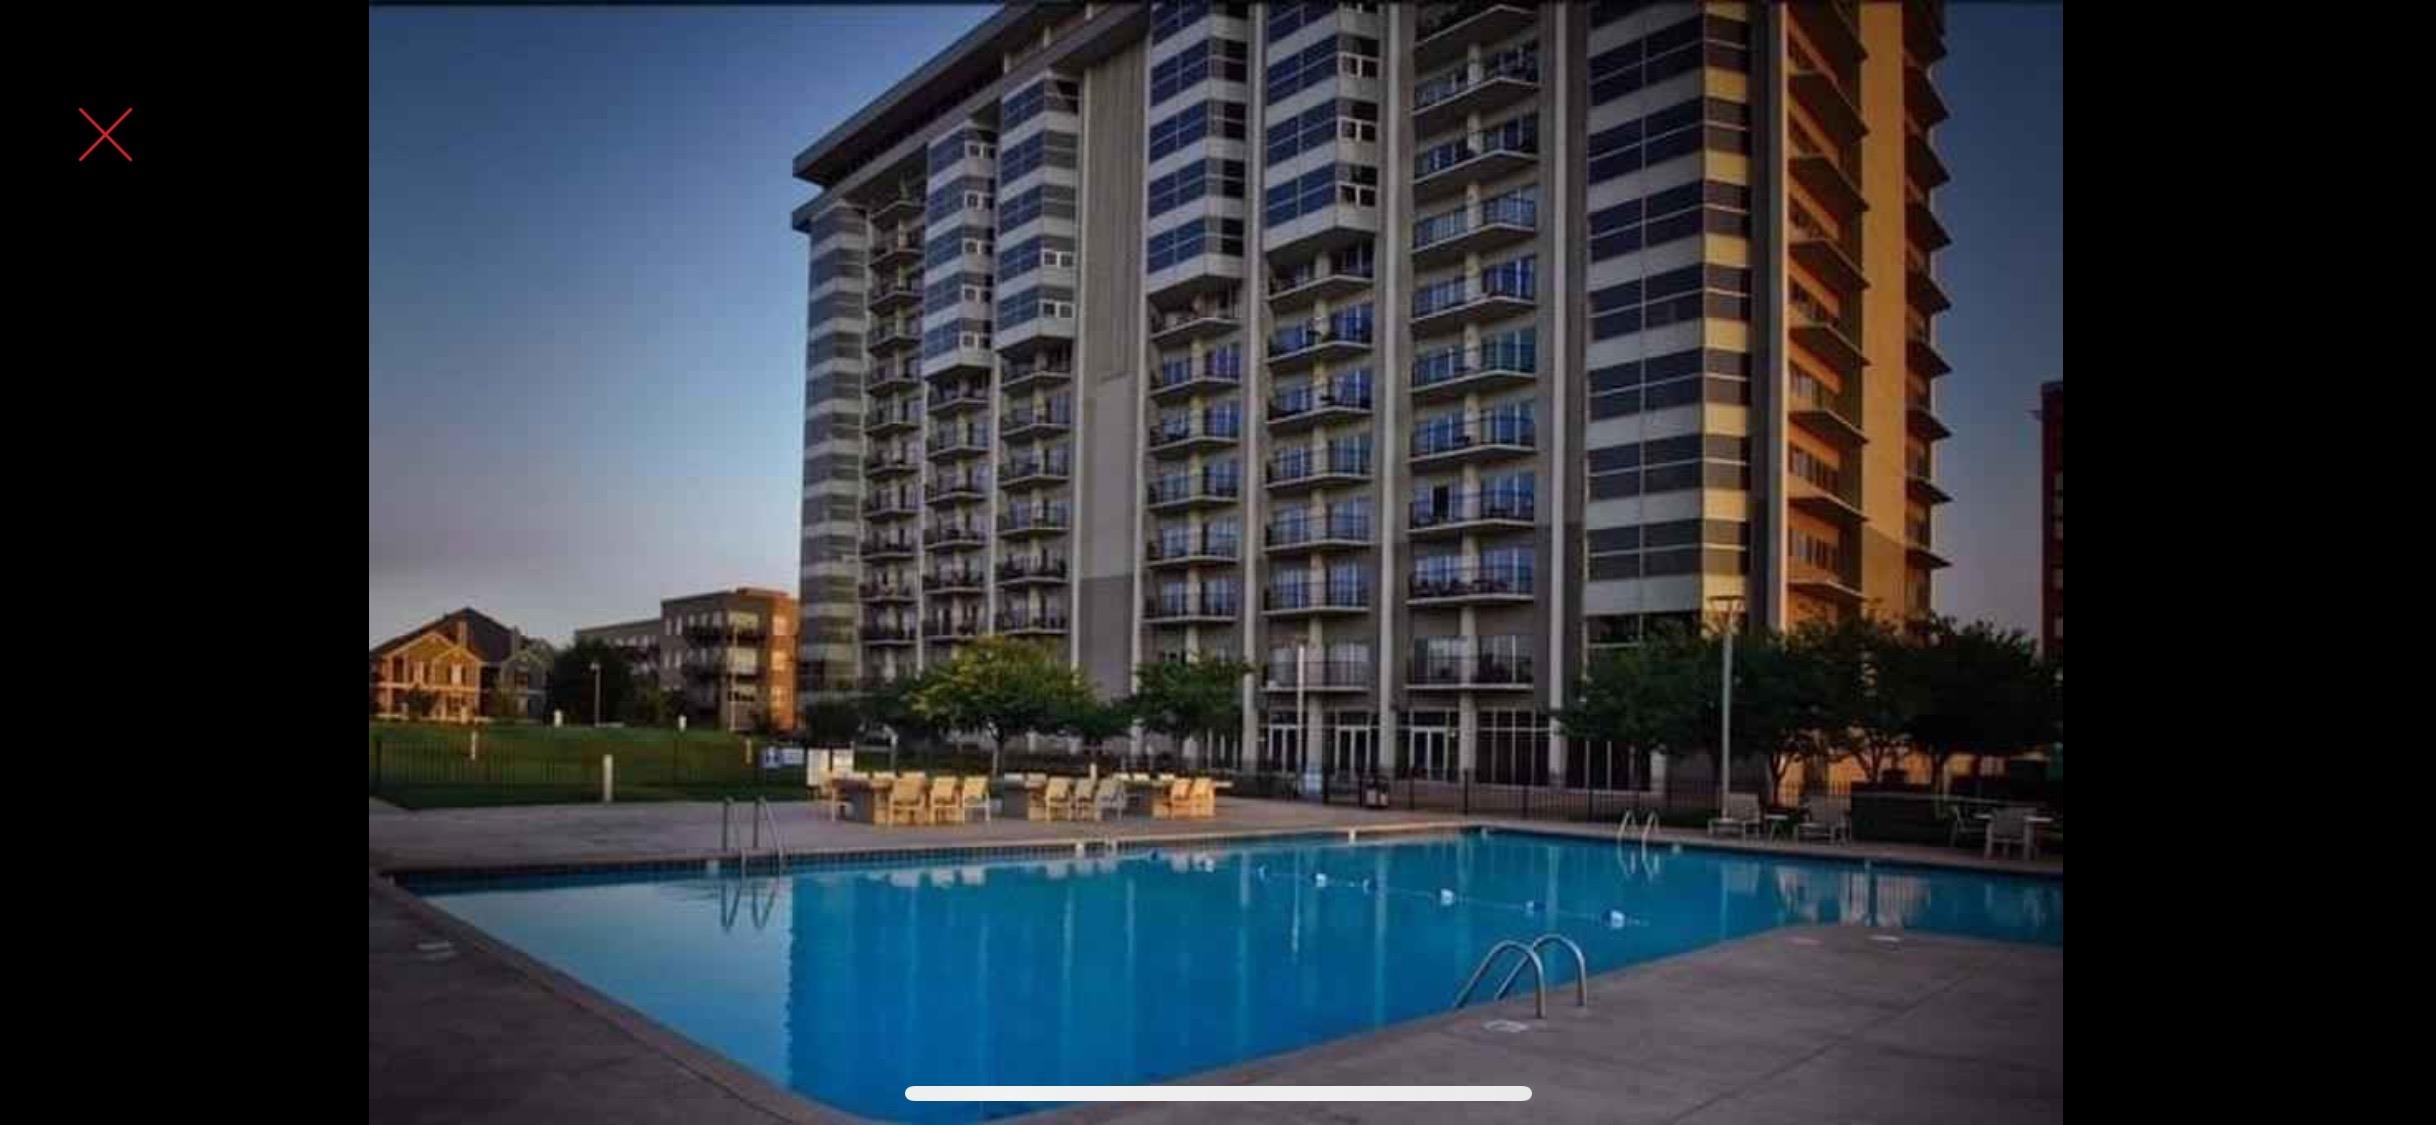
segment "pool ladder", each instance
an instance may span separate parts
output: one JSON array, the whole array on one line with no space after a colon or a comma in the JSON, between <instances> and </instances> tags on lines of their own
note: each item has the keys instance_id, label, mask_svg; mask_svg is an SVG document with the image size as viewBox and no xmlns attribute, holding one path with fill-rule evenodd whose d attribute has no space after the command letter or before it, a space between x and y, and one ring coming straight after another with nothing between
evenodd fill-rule
<instances>
[{"instance_id":1,"label":"pool ladder","mask_svg":"<svg viewBox=\"0 0 2436 1125\"><path fill-rule=\"evenodd\" d=\"M789 860L774 814L766 799L757 797L749 817L752 825L752 837L749 849L742 843L732 843L732 815L735 803L733 798L723 798L721 855L736 854L739 875L749 874L749 859L762 849L762 826L767 822L779 870L782 874L787 868Z\"/></svg>"},{"instance_id":2,"label":"pool ladder","mask_svg":"<svg viewBox=\"0 0 2436 1125\"><path fill-rule=\"evenodd\" d=\"M1573 954L1577 965L1577 1007L1587 1008L1587 960L1578 944L1560 934L1551 932L1543 934L1527 943L1512 939L1501 940L1490 948L1452 1004L1449 1010L1461 1008L1503 952L1509 949L1517 951L1522 955L1499 985L1493 999L1506 998L1523 969L1527 966L1533 970L1534 980L1535 1018L1544 1020L1546 994L1545 967L1538 951L1542 945L1552 942L1562 945Z\"/></svg>"}]
</instances>

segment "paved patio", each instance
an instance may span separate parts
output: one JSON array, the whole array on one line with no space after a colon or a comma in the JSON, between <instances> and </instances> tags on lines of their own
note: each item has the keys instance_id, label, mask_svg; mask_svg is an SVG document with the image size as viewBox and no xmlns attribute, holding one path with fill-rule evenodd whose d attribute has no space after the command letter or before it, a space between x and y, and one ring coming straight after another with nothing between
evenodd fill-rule
<instances>
[{"instance_id":1,"label":"paved patio","mask_svg":"<svg viewBox=\"0 0 2436 1125\"><path fill-rule=\"evenodd\" d=\"M1550 994L1550 1019L1530 1022L1527 1001L1484 1006L1191 1079L1194 1083L1525 1083L1536 1091L1528 1105L1431 1106L1353 1105L1096 1106L1056 1111L1026 1120L1094 1122L1407 1122L1413 1120L1756 1122L1816 1121L2053 1121L2062 1118L2062 951L1840 926L1784 929L1593 978L1589 1010L1572 1009L1570 992ZM713 802L400 811L374 800L368 818L371 865L371 1115L373 1121L827 1121L840 1119L423 904L376 874L385 869L512 866L708 857L718 849L720 806ZM791 852L1034 840L1089 840L1509 822L1224 797L1213 821L1009 822L928 828L882 828L830 821L799 805L779 810ZM1714 841L1719 846L2060 873L2060 860L1986 862L1954 849ZM1534 821L1510 826L1611 839L1613 828ZM1526 1022L1520 1034L1485 1029L1497 1017ZM1699 834L1668 831L1657 838L1692 842Z\"/></svg>"}]
</instances>

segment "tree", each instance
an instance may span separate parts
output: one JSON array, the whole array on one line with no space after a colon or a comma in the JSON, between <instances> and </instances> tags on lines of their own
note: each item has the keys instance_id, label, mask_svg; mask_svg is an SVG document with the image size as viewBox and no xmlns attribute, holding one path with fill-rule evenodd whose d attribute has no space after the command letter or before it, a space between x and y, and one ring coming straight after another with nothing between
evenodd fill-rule
<instances>
[{"instance_id":1,"label":"tree","mask_svg":"<svg viewBox=\"0 0 2436 1125\"><path fill-rule=\"evenodd\" d=\"M862 710L851 700L832 699L809 702L802 709L798 735L810 747L836 747L851 746L859 736L864 720Z\"/></svg>"},{"instance_id":2,"label":"tree","mask_svg":"<svg viewBox=\"0 0 2436 1125\"><path fill-rule=\"evenodd\" d=\"M1713 746L1715 727L1701 728L1715 697L1716 675L1706 639L1678 627L1662 626L1638 644L1598 654L1587 664L1573 703L1555 712L1569 738L1613 741L1636 749L1673 754L1690 753Z\"/></svg>"},{"instance_id":3,"label":"tree","mask_svg":"<svg viewBox=\"0 0 2436 1125\"><path fill-rule=\"evenodd\" d=\"M403 695L403 707L408 717L414 719L428 719L436 708L438 701L436 694L422 687L411 687Z\"/></svg>"},{"instance_id":4,"label":"tree","mask_svg":"<svg viewBox=\"0 0 2436 1125\"><path fill-rule=\"evenodd\" d=\"M915 707L914 701L929 677L929 671L919 675L886 682L858 698L854 703L859 719L859 729L875 733L890 732L896 736L891 740L889 768L895 770L901 745L906 742L927 743L942 733L937 725Z\"/></svg>"},{"instance_id":5,"label":"tree","mask_svg":"<svg viewBox=\"0 0 2436 1125\"><path fill-rule=\"evenodd\" d=\"M1765 796L1771 799L1782 790L1785 775L1799 762L1823 758L1831 752L1834 719L1827 705L1826 671L1816 641L1817 627L1803 625L1787 636L1761 626L1739 636L1736 650L1733 731L1736 750L1762 761L1769 782Z\"/></svg>"},{"instance_id":6,"label":"tree","mask_svg":"<svg viewBox=\"0 0 2436 1125\"><path fill-rule=\"evenodd\" d=\"M2029 635L1981 621L1962 627L1949 618L1930 617L1915 624L1900 654L1906 666L1894 679L1905 697L1902 709L1909 741L1930 759L1941 792L1948 762L1959 753L2003 757L2037 749L2052 741L2054 670L2039 659Z\"/></svg>"},{"instance_id":7,"label":"tree","mask_svg":"<svg viewBox=\"0 0 2436 1125\"><path fill-rule=\"evenodd\" d=\"M1810 626L1804 641L1817 665L1822 747L1831 755L1853 761L1873 784L1898 767L1911 749L1907 727L1917 691L1911 684L1918 663L1910 659L1903 634L1886 621L1865 613L1841 620Z\"/></svg>"},{"instance_id":8,"label":"tree","mask_svg":"<svg viewBox=\"0 0 2436 1125\"><path fill-rule=\"evenodd\" d=\"M1052 729L1058 715L1092 700L1090 690L1081 672L1033 642L1002 636L986 636L958 650L911 695L914 711L946 729L979 732L993 741L991 774L999 774L1006 742L1013 737Z\"/></svg>"},{"instance_id":9,"label":"tree","mask_svg":"<svg viewBox=\"0 0 2436 1125\"><path fill-rule=\"evenodd\" d=\"M1212 732L1236 727L1241 721L1241 684L1253 671L1251 664L1221 655L1194 654L1180 660L1156 660L1137 667L1132 710L1145 726L1178 741L1198 736L1206 754Z\"/></svg>"},{"instance_id":10,"label":"tree","mask_svg":"<svg viewBox=\"0 0 2436 1125\"><path fill-rule=\"evenodd\" d=\"M1077 701L1072 701L1054 717L1051 728L1058 733L1078 739L1086 752L1096 755L1105 741L1128 732L1133 721L1132 700L1101 701L1090 697Z\"/></svg>"},{"instance_id":11,"label":"tree","mask_svg":"<svg viewBox=\"0 0 2436 1125\"><path fill-rule=\"evenodd\" d=\"M525 717L520 694L504 685L493 689L487 701L487 715L497 721L515 721ZM502 682L506 678L503 673Z\"/></svg>"},{"instance_id":12,"label":"tree","mask_svg":"<svg viewBox=\"0 0 2436 1125\"><path fill-rule=\"evenodd\" d=\"M554 659L547 689L550 706L572 717L579 716L596 723L601 717L625 715L637 689L625 651L597 641L584 641L559 652ZM595 676L591 666L599 664L599 711L595 711Z\"/></svg>"}]
</instances>

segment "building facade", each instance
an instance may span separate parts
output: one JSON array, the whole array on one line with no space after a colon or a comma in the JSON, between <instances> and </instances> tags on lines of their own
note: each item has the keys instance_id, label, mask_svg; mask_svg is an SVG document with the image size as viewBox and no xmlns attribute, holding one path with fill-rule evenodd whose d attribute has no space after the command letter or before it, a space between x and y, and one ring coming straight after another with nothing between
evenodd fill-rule
<instances>
[{"instance_id":1,"label":"building facade","mask_svg":"<svg viewBox=\"0 0 2436 1125\"><path fill-rule=\"evenodd\" d=\"M2043 654L2060 663L2063 655L2064 563L2062 499L2063 495L2063 438L2064 390L2062 380L2043 383L2039 413L2042 431L2042 619L2041 630Z\"/></svg>"},{"instance_id":2,"label":"building facade","mask_svg":"<svg viewBox=\"0 0 2436 1125\"><path fill-rule=\"evenodd\" d=\"M835 693L917 672L983 632L1038 637L1118 695L1140 662L1217 651L1256 665L1239 737L1197 751L1219 765L1378 767L1506 781L1624 775L1552 734L1548 720L1595 651L1734 606L1773 627L1842 614L1925 612L1932 588L1938 376L1935 189L1947 178L1929 133L1947 115L1928 70L1943 56L1941 4L1610 3L1010 5L796 158L796 175L823 190L793 216L811 243L802 571L804 689Z\"/></svg>"},{"instance_id":3,"label":"building facade","mask_svg":"<svg viewBox=\"0 0 2436 1125\"><path fill-rule=\"evenodd\" d=\"M797 725L798 627L801 618L796 597L778 589L742 587L664 600L657 618L575 630L575 643L598 642L626 652L637 681L682 694L686 711L734 731L753 729L764 717L775 730L791 730Z\"/></svg>"},{"instance_id":4,"label":"building facade","mask_svg":"<svg viewBox=\"0 0 2436 1125\"><path fill-rule=\"evenodd\" d=\"M550 645L466 607L382 643L370 652L372 714L382 718L431 718L454 723L504 718L540 719L553 650ZM416 715L417 702L429 709Z\"/></svg>"}]
</instances>

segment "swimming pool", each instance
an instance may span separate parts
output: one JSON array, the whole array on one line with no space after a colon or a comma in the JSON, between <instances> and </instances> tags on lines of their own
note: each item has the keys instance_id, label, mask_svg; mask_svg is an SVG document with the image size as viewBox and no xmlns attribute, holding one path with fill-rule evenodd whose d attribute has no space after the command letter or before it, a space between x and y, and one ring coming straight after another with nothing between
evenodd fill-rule
<instances>
[{"instance_id":1,"label":"swimming pool","mask_svg":"<svg viewBox=\"0 0 2436 1125\"><path fill-rule=\"evenodd\" d=\"M2061 945L2062 880L1854 863L1474 830L1461 833L1160 848L1105 856L799 867L784 876L634 873L477 880L408 880L429 902L803 1096L855 1114L897 1120L964 1120L1037 1108L906 1102L907 1084L1107 1084L1163 1081L1441 1012L1494 941L1559 931L1582 945L1593 974L1792 923L1848 923ZM1570 1001L1571 957L1549 956L1550 1008Z\"/></svg>"}]
</instances>

